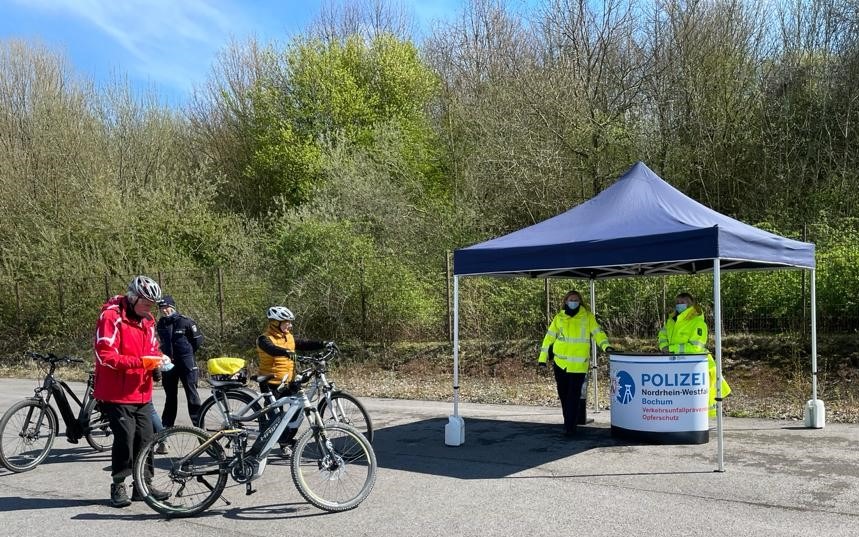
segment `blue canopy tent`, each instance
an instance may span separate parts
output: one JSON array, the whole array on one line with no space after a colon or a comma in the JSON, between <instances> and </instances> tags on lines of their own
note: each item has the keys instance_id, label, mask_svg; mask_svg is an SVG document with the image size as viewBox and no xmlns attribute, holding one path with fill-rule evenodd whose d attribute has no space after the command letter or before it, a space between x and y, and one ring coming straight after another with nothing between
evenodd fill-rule
<instances>
[{"instance_id":1,"label":"blue canopy tent","mask_svg":"<svg viewBox=\"0 0 859 537\"><path fill-rule=\"evenodd\" d=\"M721 214L691 199L660 178L642 162L637 162L614 184L593 198L559 215L513 233L454 251L454 413L450 422L455 426L462 424L458 411L459 394L458 387L458 285L460 276L524 276L534 278L564 277L590 279L591 299L594 303L594 281L598 279L658 275L714 273L715 358L717 365L717 388L721 389L721 320L720 271L800 268L811 270L812 399L817 401L815 259L815 248L813 244L788 239L753 227ZM723 469L723 443L721 405L719 401L717 424L719 443L719 470Z\"/></svg>"}]
</instances>

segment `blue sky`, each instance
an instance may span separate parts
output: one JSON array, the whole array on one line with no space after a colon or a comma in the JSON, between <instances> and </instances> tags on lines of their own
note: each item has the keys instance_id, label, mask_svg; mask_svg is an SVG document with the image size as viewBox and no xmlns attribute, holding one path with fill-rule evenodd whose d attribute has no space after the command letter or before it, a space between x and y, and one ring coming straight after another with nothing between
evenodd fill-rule
<instances>
[{"instance_id":1,"label":"blue sky","mask_svg":"<svg viewBox=\"0 0 859 537\"><path fill-rule=\"evenodd\" d=\"M0 0L0 39L21 39L40 43L67 56L78 73L101 84L115 76L126 76L137 89L152 87L170 106L180 106L185 103L193 87L204 82L217 54L231 39L241 41L252 35L263 41L276 40L283 41L304 30L320 11L324 0ZM408 3L420 30L428 31L433 21L455 18L460 12L464 0L415 0Z\"/></svg>"}]
</instances>

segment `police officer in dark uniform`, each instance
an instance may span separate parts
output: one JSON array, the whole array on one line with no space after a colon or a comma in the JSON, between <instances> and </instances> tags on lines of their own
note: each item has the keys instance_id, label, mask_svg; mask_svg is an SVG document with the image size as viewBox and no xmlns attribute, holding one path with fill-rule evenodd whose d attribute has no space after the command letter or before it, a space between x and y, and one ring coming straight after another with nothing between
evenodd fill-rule
<instances>
[{"instance_id":1,"label":"police officer in dark uniform","mask_svg":"<svg viewBox=\"0 0 859 537\"><path fill-rule=\"evenodd\" d=\"M157 330L160 341L161 351L172 359L174 366L171 370L164 372L162 382L166 397L166 403L161 416L164 427L174 426L177 410L178 383L181 380L186 396L189 415L193 424L197 423L201 402L197 389L198 377L198 368L196 364L195 355L203 340L203 336L196 324L192 319L178 313L174 299L169 295L165 295L159 303L161 316L157 324Z\"/></svg>"}]
</instances>

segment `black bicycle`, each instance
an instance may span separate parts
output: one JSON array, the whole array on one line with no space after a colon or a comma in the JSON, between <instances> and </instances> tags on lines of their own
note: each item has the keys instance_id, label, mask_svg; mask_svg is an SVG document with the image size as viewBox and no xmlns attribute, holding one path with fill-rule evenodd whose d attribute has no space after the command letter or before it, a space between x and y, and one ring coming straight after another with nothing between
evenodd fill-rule
<instances>
[{"instance_id":1,"label":"black bicycle","mask_svg":"<svg viewBox=\"0 0 859 537\"><path fill-rule=\"evenodd\" d=\"M93 372L89 374L83 398L79 398L65 382L54 377L58 364L84 363L81 359L65 356L59 357L49 353L45 355L27 351L26 355L42 363L47 369L42 385L36 388L34 396L15 403L4 414L0 422L0 464L14 472L23 472L35 468L48 456L58 433L59 421L56 410L49 404L53 398L66 426L66 439L75 445L82 436L95 451L104 452L112 447L113 437L107 418L102 413L98 401L92 398L94 381ZM72 398L80 408L76 416L65 394Z\"/></svg>"},{"instance_id":2,"label":"black bicycle","mask_svg":"<svg viewBox=\"0 0 859 537\"><path fill-rule=\"evenodd\" d=\"M291 460L291 468L293 481L301 495L314 506L329 512L343 511L355 508L370 494L376 480L377 464L372 446L363 434L352 426L337 422L323 420L317 409L300 387L312 377L311 369L297 374L292 384L292 395L283 396L255 413L243 416L232 415L227 406L225 391L242 386L243 380L211 381L216 401L226 418L226 428L211 434L197 427L181 426L169 428L156 435L141 451L135 459L134 478L137 491L152 509L169 517L187 517L203 512L219 498L229 505L229 501L222 497L228 477L246 485L246 494L254 493L252 482L262 475L272 448L297 414L303 414L310 426L297 440ZM242 428L241 423L252 423L275 409L281 409L255 439L251 439L248 429Z\"/></svg>"}]
</instances>

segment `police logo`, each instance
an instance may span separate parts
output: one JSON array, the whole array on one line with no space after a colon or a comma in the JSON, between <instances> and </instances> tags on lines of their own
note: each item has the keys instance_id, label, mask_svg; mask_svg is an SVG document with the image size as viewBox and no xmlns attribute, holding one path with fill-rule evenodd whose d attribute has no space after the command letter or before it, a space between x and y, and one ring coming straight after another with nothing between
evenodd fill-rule
<instances>
[{"instance_id":1,"label":"police logo","mask_svg":"<svg viewBox=\"0 0 859 537\"><path fill-rule=\"evenodd\" d=\"M619 404L629 404L633 399L635 395L635 383L631 375L626 372L621 370L617 374L612 380L611 392Z\"/></svg>"}]
</instances>

